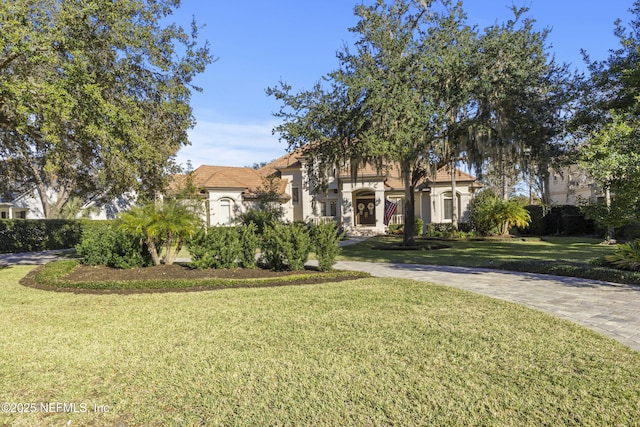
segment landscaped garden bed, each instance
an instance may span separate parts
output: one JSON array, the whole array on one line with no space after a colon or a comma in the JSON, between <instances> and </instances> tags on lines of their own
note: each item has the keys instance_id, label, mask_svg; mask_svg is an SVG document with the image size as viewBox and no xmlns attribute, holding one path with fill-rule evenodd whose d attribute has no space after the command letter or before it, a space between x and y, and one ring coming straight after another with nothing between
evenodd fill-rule
<instances>
[{"instance_id":1,"label":"landscaped garden bed","mask_svg":"<svg viewBox=\"0 0 640 427\"><path fill-rule=\"evenodd\" d=\"M29 273L20 283L24 285L41 289L78 292L119 293L159 292L174 291L199 291L238 287L255 287L303 285L351 280L370 276L366 273L346 271L336 271L322 272L312 268L298 271L274 271L263 269L195 269L181 265L164 265L151 267L128 269L118 269L109 267L80 265L76 260L54 262L38 268Z\"/></svg>"}]
</instances>

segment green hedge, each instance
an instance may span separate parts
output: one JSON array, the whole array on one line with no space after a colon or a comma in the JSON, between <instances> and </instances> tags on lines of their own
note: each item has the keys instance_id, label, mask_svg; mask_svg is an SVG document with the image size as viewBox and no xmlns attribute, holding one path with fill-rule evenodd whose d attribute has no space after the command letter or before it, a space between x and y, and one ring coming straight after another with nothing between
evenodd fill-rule
<instances>
[{"instance_id":1,"label":"green hedge","mask_svg":"<svg viewBox=\"0 0 640 427\"><path fill-rule=\"evenodd\" d=\"M18 219L16 220L0 220L0 253L11 253L66 249L72 248L80 242L84 225L89 221L75 220L32 220Z\"/></svg>"},{"instance_id":2,"label":"green hedge","mask_svg":"<svg viewBox=\"0 0 640 427\"><path fill-rule=\"evenodd\" d=\"M122 229L116 221L96 221L87 224L84 229L80 243L75 246L77 254L83 258L83 263L87 265L103 265L111 267L125 269L149 266L153 265L150 253L146 245L135 235Z\"/></svg>"},{"instance_id":3,"label":"green hedge","mask_svg":"<svg viewBox=\"0 0 640 427\"><path fill-rule=\"evenodd\" d=\"M560 261L535 261L527 260L525 261L512 261L500 263L494 268L505 270L540 274L572 277L624 284L640 285L640 272L623 270L613 268L594 264Z\"/></svg>"},{"instance_id":4,"label":"green hedge","mask_svg":"<svg viewBox=\"0 0 640 427\"><path fill-rule=\"evenodd\" d=\"M290 270L303 270L312 248L312 243L310 235L306 225L303 223L298 223L286 224L277 223L270 227L266 228L260 245L261 251L261 261L265 267L275 271Z\"/></svg>"},{"instance_id":5,"label":"green hedge","mask_svg":"<svg viewBox=\"0 0 640 427\"><path fill-rule=\"evenodd\" d=\"M190 252L192 260L191 266L202 269L211 268L256 268L256 251L260 240L256 234L257 228L253 223L236 227L211 227L207 229L202 229L191 238L187 240L187 246Z\"/></svg>"},{"instance_id":6,"label":"green hedge","mask_svg":"<svg viewBox=\"0 0 640 427\"><path fill-rule=\"evenodd\" d=\"M320 271L327 271L331 270L341 249L339 243L343 235L339 230L336 222L331 222L312 226L310 230L312 245L318 260L318 266Z\"/></svg>"},{"instance_id":7,"label":"green hedge","mask_svg":"<svg viewBox=\"0 0 640 427\"><path fill-rule=\"evenodd\" d=\"M569 205L551 206L531 205L526 207L531 217L531 222L528 227L517 230L523 234L539 236L550 235L593 235L596 231L594 222L586 219L584 215L577 206Z\"/></svg>"}]
</instances>

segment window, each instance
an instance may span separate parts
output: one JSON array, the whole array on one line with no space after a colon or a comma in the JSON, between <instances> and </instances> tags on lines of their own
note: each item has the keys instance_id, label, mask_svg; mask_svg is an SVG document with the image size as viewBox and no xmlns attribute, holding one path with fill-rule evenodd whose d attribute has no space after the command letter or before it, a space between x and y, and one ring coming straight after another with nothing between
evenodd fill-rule
<instances>
[{"instance_id":1,"label":"window","mask_svg":"<svg viewBox=\"0 0 640 427\"><path fill-rule=\"evenodd\" d=\"M401 216L403 215L404 205L404 199L402 198L389 198L390 202L396 203L397 207L394 215L398 215Z\"/></svg>"},{"instance_id":2,"label":"window","mask_svg":"<svg viewBox=\"0 0 640 427\"><path fill-rule=\"evenodd\" d=\"M444 201L443 210L443 220L453 220L453 201L451 192L447 192L443 194L443 203ZM457 194L457 216L460 220L460 198Z\"/></svg>"},{"instance_id":3,"label":"window","mask_svg":"<svg viewBox=\"0 0 640 427\"><path fill-rule=\"evenodd\" d=\"M0 214L1 219L7 219L7 213L8 212L5 211L1 212L1 216Z\"/></svg>"},{"instance_id":4,"label":"window","mask_svg":"<svg viewBox=\"0 0 640 427\"><path fill-rule=\"evenodd\" d=\"M453 218L453 201L451 197L444 199L444 219L447 220L452 220Z\"/></svg>"},{"instance_id":5,"label":"window","mask_svg":"<svg viewBox=\"0 0 640 427\"><path fill-rule=\"evenodd\" d=\"M323 217L327 216L326 202L322 201L320 204L321 216Z\"/></svg>"},{"instance_id":6,"label":"window","mask_svg":"<svg viewBox=\"0 0 640 427\"><path fill-rule=\"evenodd\" d=\"M297 204L298 202L299 204L299 187L295 186L293 187L292 188L292 202Z\"/></svg>"},{"instance_id":7,"label":"window","mask_svg":"<svg viewBox=\"0 0 640 427\"><path fill-rule=\"evenodd\" d=\"M229 199L221 199L220 202L220 219L219 223L222 225L227 225L231 223L231 200Z\"/></svg>"},{"instance_id":8,"label":"window","mask_svg":"<svg viewBox=\"0 0 640 427\"><path fill-rule=\"evenodd\" d=\"M331 201L330 204L330 216L335 217L337 216L337 202L335 201Z\"/></svg>"}]
</instances>

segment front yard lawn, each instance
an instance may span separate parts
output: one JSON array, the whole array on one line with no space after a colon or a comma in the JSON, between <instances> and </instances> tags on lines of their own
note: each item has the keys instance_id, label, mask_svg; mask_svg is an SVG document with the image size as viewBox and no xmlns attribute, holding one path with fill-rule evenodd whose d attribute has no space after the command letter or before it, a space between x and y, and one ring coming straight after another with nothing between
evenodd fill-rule
<instances>
[{"instance_id":1,"label":"front yard lawn","mask_svg":"<svg viewBox=\"0 0 640 427\"><path fill-rule=\"evenodd\" d=\"M486 268L503 262L522 261L558 261L587 262L613 252L615 246L600 245L601 239L552 237L540 238L481 239L460 240L452 239L444 239L440 240L424 238L417 238L418 242L438 243L449 247L440 249L428 250L380 250L375 248L385 244L398 244L402 243L402 238L397 236L379 236L342 249L341 259L368 261L410 263L474 267L482 267Z\"/></svg>"},{"instance_id":2,"label":"front yard lawn","mask_svg":"<svg viewBox=\"0 0 640 427\"><path fill-rule=\"evenodd\" d=\"M394 236L381 236L344 248L340 259L364 261L457 266L484 268L495 268L513 271L576 277L619 283L640 285L640 272L626 271L605 266L598 262L603 256L613 253L615 246L600 244L601 240L585 238L563 237L461 240L449 239L433 239L423 238L417 239L417 248L409 249L401 248L401 238Z\"/></svg>"},{"instance_id":3,"label":"front yard lawn","mask_svg":"<svg viewBox=\"0 0 640 427\"><path fill-rule=\"evenodd\" d=\"M614 341L580 326L516 305L449 288L406 280L368 279L304 286L233 289L213 292L104 295L49 292L17 284L33 267L0 268L0 321L4 332L0 337L0 401L9 403L0 414L0 425L303 425L634 425L640 417L640 354ZM18 413L19 404L35 403L39 411Z\"/></svg>"}]
</instances>

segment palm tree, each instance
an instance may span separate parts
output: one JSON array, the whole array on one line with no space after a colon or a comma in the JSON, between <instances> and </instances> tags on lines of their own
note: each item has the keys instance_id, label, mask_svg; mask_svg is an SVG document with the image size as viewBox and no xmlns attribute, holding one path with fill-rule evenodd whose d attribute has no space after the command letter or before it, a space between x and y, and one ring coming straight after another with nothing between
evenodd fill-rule
<instances>
[{"instance_id":1,"label":"palm tree","mask_svg":"<svg viewBox=\"0 0 640 427\"><path fill-rule=\"evenodd\" d=\"M164 264L169 265L173 264L184 243L185 239L194 234L201 224L201 219L186 205L176 200L170 200L160 204L150 203L135 207L121 216L121 227L127 231L131 232L140 237L141 241L147 244L148 249L156 266L161 264L159 248L164 247Z\"/></svg>"},{"instance_id":2,"label":"palm tree","mask_svg":"<svg viewBox=\"0 0 640 427\"><path fill-rule=\"evenodd\" d=\"M529 212L517 202L513 200L501 201L503 200L496 200L493 209L492 215L494 222L498 228L500 235L505 236L509 234L509 231L512 226L521 227L527 227L531 221L531 218Z\"/></svg>"}]
</instances>

